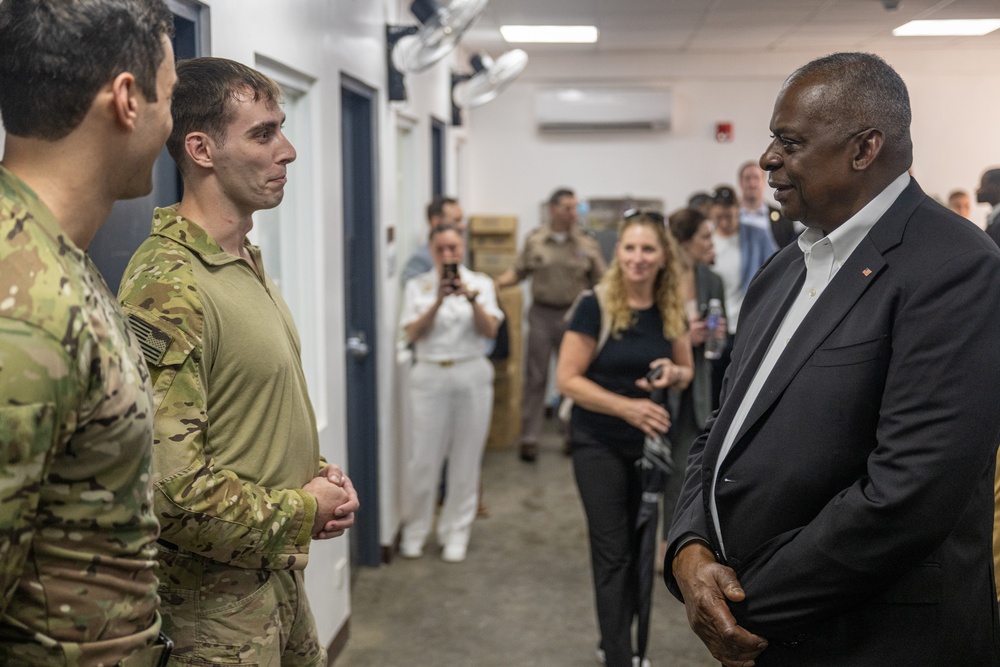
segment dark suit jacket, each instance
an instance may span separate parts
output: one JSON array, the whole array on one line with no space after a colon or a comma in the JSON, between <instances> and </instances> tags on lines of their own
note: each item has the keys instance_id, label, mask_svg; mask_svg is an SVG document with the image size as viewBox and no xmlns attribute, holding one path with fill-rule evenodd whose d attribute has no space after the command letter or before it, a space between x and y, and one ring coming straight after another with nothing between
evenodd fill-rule
<instances>
[{"instance_id":1,"label":"dark suit jacket","mask_svg":"<svg viewBox=\"0 0 1000 667\"><path fill-rule=\"evenodd\" d=\"M1000 246L1000 219L992 223L987 227L986 232L989 237L996 243Z\"/></svg>"},{"instance_id":2,"label":"dark suit jacket","mask_svg":"<svg viewBox=\"0 0 1000 667\"><path fill-rule=\"evenodd\" d=\"M799 234L795 230L793 222L783 215L780 208L768 205L770 226L773 238L778 248L782 248L792 243L798 238Z\"/></svg>"},{"instance_id":3,"label":"dark suit jacket","mask_svg":"<svg viewBox=\"0 0 1000 667\"><path fill-rule=\"evenodd\" d=\"M994 460L1000 429L1000 251L985 235L929 198L913 180L840 269L797 330L762 389L721 468L716 496L726 554L747 594L746 602L730 606L740 625L769 639L770 645L756 662L760 666L999 665L1000 634L991 553ZM746 297L719 411L693 447L684 486L669 534L668 564L679 536L694 533L719 549L706 500L725 433L782 318L804 282L802 252L793 244L775 255L754 280ZM678 594L667 565L668 586Z\"/></svg>"}]
</instances>

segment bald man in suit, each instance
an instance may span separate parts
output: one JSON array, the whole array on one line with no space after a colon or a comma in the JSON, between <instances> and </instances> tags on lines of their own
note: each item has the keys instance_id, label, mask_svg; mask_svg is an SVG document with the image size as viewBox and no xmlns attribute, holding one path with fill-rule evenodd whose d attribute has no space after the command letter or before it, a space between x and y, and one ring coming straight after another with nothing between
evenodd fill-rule
<instances>
[{"instance_id":1,"label":"bald man in suit","mask_svg":"<svg viewBox=\"0 0 1000 667\"><path fill-rule=\"evenodd\" d=\"M772 141L760 159L785 215L808 227L797 242L777 253L758 273L747 293L719 411L692 450L683 490L668 538L666 578L671 590L685 602L691 626L724 666L870 666L1000 665L1000 628L992 568L991 543L995 457L1000 435L1000 345L1000 250L980 230L927 197L907 172L912 160L909 99L904 82L877 56L855 53L826 56L795 71L779 91L771 122Z\"/></svg>"}]
</instances>

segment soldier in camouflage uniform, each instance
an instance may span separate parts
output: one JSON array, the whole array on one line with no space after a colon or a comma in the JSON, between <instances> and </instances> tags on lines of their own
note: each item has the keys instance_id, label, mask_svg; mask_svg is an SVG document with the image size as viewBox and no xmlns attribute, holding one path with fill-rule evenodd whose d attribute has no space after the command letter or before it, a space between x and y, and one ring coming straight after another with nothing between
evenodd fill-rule
<instances>
[{"instance_id":1,"label":"soldier in camouflage uniform","mask_svg":"<svg viewBox=\"0 0 1000 667\"><path fill-rule=\"evenodd\" d=\"M287 166L296 153L281 131L280 91L270 79L237 62L203 57L178 64L179 83L173 101L175 128L167 145L184 178L185 194L180 205L155 210L151 237L136 252L126 270L119 295L133 327L143 341L154 387L154 507L162 526L158 557L164 626L175 642L174 656L186 664L325 665L326 659L305 594L302 575L312 539L339 536L352 522L358 499L348 479L320 458L317 429L301 363L299 339L288 308L264 269L259 249L246 240L254 211L276 206L282 199Z\"/></svg>"},{"instance_id":2,"label":"soldier in camouflage uniform","mask_svg":"<svg viewBox=\"0 0 1000 667\"><path fill-rule=\"evenodd\" d=\"M172 16L161 0L4 0L0 5L0 109L7 134L0 176L0 659L2 665L102 666L153 667L163 657L153 547L159 530L152 508L151 476L152 408L148 371L116 301L85 251L116 201L150 193L152 165L171 129L169 100L175 79L171 44Z\"/></svg>"}]
</instances>

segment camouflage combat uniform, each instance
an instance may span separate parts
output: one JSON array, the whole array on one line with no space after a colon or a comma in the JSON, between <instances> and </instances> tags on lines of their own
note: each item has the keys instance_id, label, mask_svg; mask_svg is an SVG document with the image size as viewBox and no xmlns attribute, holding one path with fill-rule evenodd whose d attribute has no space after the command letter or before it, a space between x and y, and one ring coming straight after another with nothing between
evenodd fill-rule
<instances>
[{"instance_id":1,"label":"camouflage combat uniform","mask_svg":"<svg viewBox=\"0 0 1000 667\"><path fill-rule=\"evenodd\" d=\"M246 261L227 253L198 225L178 215L172 207L155 210L151 236L138 249L126 270L119 296L146 354L154 386L154 508L163 528L158 547L164 627L175 643L174 656L192 661L295 665L326 664L304 593L301 572L306 564L317 507L315 497L301 489L326 464L320 459L316 425L301 365L299 340L289 310L269 278L260 278ZM246 243L258 267L263 267L258 248Z\"/></svg>"},{"instance_id":2,"label":"camouflage combat uniform","mask_svg":"<svg viewBox=\"0 0 1000 667\"><path fill-rule=\"evenodd\" d=\"M152 509L151 461L152 421L149 375L136 342L129 333L119 307L91 260L65 236L47 207L18 179L0 166L0 617L0 665L115 665L154 641L159 631L154 543L159 530Z\"/></svg>"}]
</instances>

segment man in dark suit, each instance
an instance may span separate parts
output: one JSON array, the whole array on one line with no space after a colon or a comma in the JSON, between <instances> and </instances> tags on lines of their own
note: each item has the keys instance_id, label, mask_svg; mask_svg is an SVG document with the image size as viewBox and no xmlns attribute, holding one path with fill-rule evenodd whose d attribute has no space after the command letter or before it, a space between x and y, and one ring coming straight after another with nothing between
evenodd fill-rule
<instances>
[{"instance_id":1,"label":"man in dark suit","mask_svg":"<svg viewBox=\"0 0 1000 667\"><path fill-rule=\"evenodd\" d=\"M1000 246L1000 168L992 168L983 173L980 184L976 192L977 202L989 204L992 208L986 219L986 233Z\"/></svg>"},{"instance_id":2,"label":"man in dark suit","mask_svg":"<svg viewBox=\"0 0 1000 667\"><path fill-rule=\"evenodd\" d=\"M739 215L741 225L746 225L760 227L770 232L777 248L782 248L794 242L802 228L796 229L794 223L782 214L779 208L769 205L764 199L765 173L756 161L748 161L741 165L738 171L738 180L741 194Z\"/></svg>"},{"instance_id":3,"label":"man in dark suit","mask_svg":"<svg viewBox=\"0 0 1000 667\"><path fill-rule=\"evenodd\" d=\"M870 54L835 54L810 63L789 76L778 95L771 122L772 141L760 160L786 216L808 226L798 243L781 250L758 273L747 294L719 411L692 450L684 486L668 537L667 584L686 604L689 622L717 659L727 666L927 666L1000 664L1000 632L991 561L994 459L1000 436L1000 346L1000 251L980 230L927 197L907 172L912 160L909 99L904 82L884 61Z\"/></svg>"}]
</instances>

